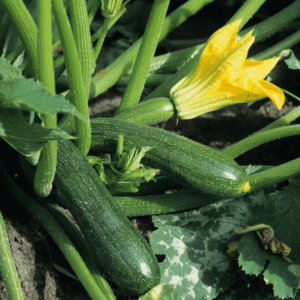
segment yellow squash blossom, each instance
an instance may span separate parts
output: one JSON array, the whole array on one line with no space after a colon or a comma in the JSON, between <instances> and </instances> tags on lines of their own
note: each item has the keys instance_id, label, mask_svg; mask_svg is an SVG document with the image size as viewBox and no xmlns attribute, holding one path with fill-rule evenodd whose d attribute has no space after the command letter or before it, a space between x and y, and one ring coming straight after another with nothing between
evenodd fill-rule
<instances>
[{"instance_id":1,"label":"yellow squash blossom","mask_svg":"<svg viewBox=\"0 0 300 300\"><path fill-rule=\"evenodd\" d=\"M170 93L176 107L179 119L190 119L205 113L219 109L234 104L259 100L268 97L274 102L278 109L282 109L285 99L283 92L276 86L264 80L266 76L276 65L280 57L259 61L246 60L249 48L253 43L255 38L252 35L252 31L248 33L238 42L236 42L238 29L242 20L238 20L222 28L216 32L210 37L198 63L190 73L180 81L172 88Z\"/></svg>"}]
</instances>

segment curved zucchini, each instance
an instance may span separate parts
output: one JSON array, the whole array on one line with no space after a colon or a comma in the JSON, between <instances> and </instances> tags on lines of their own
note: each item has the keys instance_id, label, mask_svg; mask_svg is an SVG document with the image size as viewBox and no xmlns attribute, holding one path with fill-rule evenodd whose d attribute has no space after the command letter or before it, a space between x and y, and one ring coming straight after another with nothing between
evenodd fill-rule
<instances>
[{"instance_id":1,"label":"curved zucchini","mask_svg":"<svg viewBox=\"0 0 300 300\"><path fill-rule=\"evenodd\" d=\"M122 287L131 294L138 295L142 294L159 283L160 279L160 272L157 260L150 247L142 236L133 226L116 204L97 174L77 147L67 140L62 140L58 142L58 158L57 169L54 184L54 196L59 198L58 200L70 210L90 246L96 255L104 269L114 281L117 284Z\"/></svg>"},{"instance_id":2,"label":"curved zucchini","mask_svg":"<svg viewBox=\"0 0 300 300\"><path fill-rule=\"evenodd\" d=\"M163 173L184 186L212 195L217 196L221 198L236 197L249 191L250 187L245 177L245 172L237 163L227 156L220 152L196 142L167 131L147 126L114 119L102 119L93 119L91 124L92 128L92 144L90 150L92 152L114 152L116 148L118 135L123 135L125 142L125 149L149 146L153 148L146 153L145 157L149 166L160 169Z\"/></svg>"}]
</instances>

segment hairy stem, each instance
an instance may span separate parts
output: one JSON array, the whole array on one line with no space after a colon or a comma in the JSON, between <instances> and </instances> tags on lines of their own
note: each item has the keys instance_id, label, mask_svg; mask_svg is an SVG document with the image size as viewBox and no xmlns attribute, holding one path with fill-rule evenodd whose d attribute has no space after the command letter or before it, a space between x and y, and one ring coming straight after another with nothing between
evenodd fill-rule
<instances>
[{"instance_id":1,"label":"hairy stem","mask_svg":"<svg viewBox=\"0 0 300 300\"><path fill-rule=\"evenodd\" d=\"M52 22L51 11L51 0L38 0L38 79L45 87L49 93L55 93L55 88L53 64L52 45L52 30L51 26ZM44 197L48 196L51 191L57 164L57 141L48 141L43 148L39 161L35 178L34 185L35 191L39 196ZM57 128L57 120L56 116L50 116L46 114L41 114L44 127Z\"/></svg>"},{"instance_id":2,"label":"hairy stem","mask_svg":"<svg viewBox=\"0 0 300 300\"><path fill-rule=\"evenodd\" d=\"M81 152L85 155L87 154L90 146L90 123L86 99L86 91L82 75L81 66L75 41L68 18L65 8L61 0L53 0L53 5L54 13L59 32L63 50L64 50L65 61L67 70L70 87L70 102L75 105L78 111L86 117L86 122L75 117L75 127L77 139L77 144Z\"/></svg>"},{"instance_id":3,"label":"hairy stem","mask_svg":"<svg viewBox=\"0 0 300 300\"><path fill-rule=\"evenodd\" d=\"M228 156L234 159L236 157L260 145L274 140L286 137L300 134L300 125L290 125L292 126L276 128L259 132L252 135L226 148L221 150L224 153Z\"/></svg>"},{"instance_id":4,"label":"hairy stem","mask_svg":"<svg viewBox=\"0 0 300 300\"><path fill-rule=\"evenodd\" d=\"M22 0L0 0L0 3L3 7L5 11L8 15L14 27L17 32L19 37L21 40L26 52L30 65L31 73L35 79L37 79L38 73L38 66L37 43L37 29L36 25L34 21Z\"/></svg>"},{"instance_id":5,"label":"hairy stem","mask_svg":"<svg viewBox=\"0 0 300 300\"><path fill-rule=\"evenodd\" d=\"M153 5L143 37L141 43L139 50L127 88L121 102L119 106L116 115L127 109L137 104L138 103L144 87L146 79L148 73L151 60L153 58L161 32L166 13L169 5L169 0L155 0Z\"/></svg>"},{"instance_id":6,"label":"hairy stem","mask_svg":"<svg viewBox=\"0 0 300 300\"><path fill-rule=\"evenodd\" d=\"M10 300L23 300L22 290L18 276L10 249L8 238L6 232L4 221L3 217L0 211L0 258L1 256L0 265L0 273L4 281ZM7 199L9 201L11 200Z\"/></svg>"}]
</instances>

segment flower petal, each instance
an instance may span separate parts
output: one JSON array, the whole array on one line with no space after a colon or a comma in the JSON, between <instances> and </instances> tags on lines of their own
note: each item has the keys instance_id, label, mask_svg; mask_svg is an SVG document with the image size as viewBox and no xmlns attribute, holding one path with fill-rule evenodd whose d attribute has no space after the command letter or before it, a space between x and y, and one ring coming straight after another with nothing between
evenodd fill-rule
<instances>
[{"instance_id":1,"label":"flower petal","mask_svg":"<svg viewBox=\"0 0 300 300\"><path fill-rule=\"evenodd\" d=\"M269 97L272 100L279 110L281 109L285 101L285 97L282 91L276 86L266 81L262 80L255 81L248 77L244 76L245 77L242 77L234 83L235 86L246 91L251 94L255 94L261 96Z\"/></svg>"},{"instance_id":2,"label":"flower petal","mask_svg":"<svg viewBox=\"0 0 300 300\"><path fill-rule=\"evenodd\" d=\"M280 56L278 56L278 57L261 61L256 61L246 60L244 64L244 69L247 73L251 79L258 80L264 79L269 73L276 65L278 62L280 58Z\"/></svg>"},{"instance_id":3,"label":"flower petal","mask_svg":"<svg viewBox=\"0 0 300 300\"><path fill-rule=\"evenodd\" d=\"M236 43L238 29L242 21L242 19L241 19L221 28L217 31L210 37L204 50L202 54L203 57L210 56L214 56L218 55L223 52L230 50L233 44Z\"/></svg>"},{"instance_id":4,"label":"flower petal","mask_svg":"<svg viewBox=\"0 0 300 300\"><path fill-rule=\"evenodd\" d=\"M242 76L244 72L243 68L244 64L246 58L250 47L254 41L254 37L250 36L238 45L239 46L217 56L213 61L209 62L205 65L203 63L202 67L197 69L198 73L194 73L192 82L198 82L202 94L207 93L206 89L217 88L221 84L223 80L229 82L233 82L237 80Z\"/></svg>"},{"instance_id":5,"label":"flower petal","mask_svg":"<svg viewBox=\"0 0 300 300\"><path fill-rule=\"evenodd\" d=\"M250 32L238 43L234 43L230 49L216 56L201 56L199 63L192 80L198 80L202 82L204 78L215 74L216 70L221 73L228 79L230 78L228 76L236 78L239 77L238 71L242 69L248 53L249 48L250 48L254 41L254 37L252 36L252 32ZM225 74L228 70L230 73Z\"/></svg>"}]
</instances>

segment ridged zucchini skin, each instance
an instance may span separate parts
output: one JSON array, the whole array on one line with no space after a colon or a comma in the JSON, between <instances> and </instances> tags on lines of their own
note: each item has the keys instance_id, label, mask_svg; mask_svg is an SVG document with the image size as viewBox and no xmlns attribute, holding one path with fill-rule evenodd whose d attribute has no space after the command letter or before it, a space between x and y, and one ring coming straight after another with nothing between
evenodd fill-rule
<instances>
[{"instance_id":1,"label":"ridged zucchini skin","mask_svg":"<svg viewBox=\"0 0 300 300\"><path fill-rule=\"evenodd\" d=\"M118 135L123 135L125 143L125 150L134 147L142 147L149 146L153 148L146 153L145 157L147 165L160 169L163 173L179 183L187 187L198 190L204 193L224 198L236 197L245 193L245 188L247 182L244 171L237 163L227 156L218 151L188 139L167 131L147 126L114 119L106 119L100 118L91 120L92 136L92 140L90 152L114 152L116 148Z\"/></svg>"},{"instance_id":2,"label":"ridged zucchini skin","mask_svg":"<svg viewBox=\"0 0 300 300\"><path fill-rule=\"evenodd\" d=\"M104 269L117 284L133 295L139 295L144 293L156 285L160 282L160 271L158 263L154 254L144 238L134 227L117 205L95 171L80 152L79 149L68 140L63 140L58 142L58 156L57 169L54 182L54 196L59 198L59 201L69 209L75 219L88 242Z\"/></svg>"},{"instance_id":3,"label":"ridged zucchini skin","mask_svg":"<svg viewBox=\"0 0 300 300\"><path fill-rule=\"evenodd\" d=\"M115 115L115 119L118 119L128 121L134 123L142 124L146 125L153 124L169 119L173 115L175 110L173 104L170 99L166 98L156 98L148 101L142 102L132 107L127 109L116 116Z\"/></svg>"}]
</instances>

